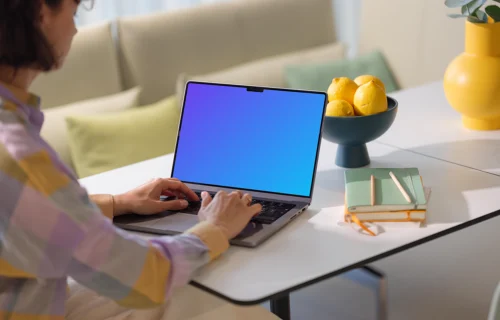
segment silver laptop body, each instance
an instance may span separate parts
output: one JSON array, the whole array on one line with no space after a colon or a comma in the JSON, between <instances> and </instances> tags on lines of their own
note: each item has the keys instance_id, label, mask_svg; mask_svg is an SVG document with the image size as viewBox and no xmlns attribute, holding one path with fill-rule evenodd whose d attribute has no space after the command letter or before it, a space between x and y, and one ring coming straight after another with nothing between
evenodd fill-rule
<instances>
[{"instance_id":1,"label":"silver laptop body","mask_svg":"<svg viewBox=\"0 0 500 320\"><path fill-rule=\"evenodd\" d=\"M219 191L225 191L229 193L235 190L239 190L245 193L250 193L255 201L263 201L263 203L270 203L292 208L271 223L263 223L254 221L250 222L247 226L235 239L231 240L231 244L248 247L256 247L298 216L301 213L307 209L311 202L318 158L320 148L323 119L318 120L318 134L315 158L313 168L311 165L312 176L309 196L298 196L255 190L250 190L242 188L235 189L228 187L222 187L206 183L202 184L185 182L187 186L198 193L206 191L214 195ZM156 215L148 216L142 216L133 214L120 216L115 218L114 222L118 227L129 230L162 235L173 235L182 233L195 225L199 222L198 216L192 212L188 213L166 211ZM324 95L324 101L322 106L320 106L323 115L327 100L326 94L318 92L259 87L246 87L250 91L260 92L263 90L273 90L319 94ZM185 100L189 93L189 85L198 84L221 86L240 87L245 87L236 85L208 83L204 82L191 81L186 84L186 93ZM172 171L173 172L176 164L179 145L179 137L178 137L176 149L176 154ZM184 109L181 118L181 127L184 120ZM295 150L292 152L301 153L301 150ZM283 161L283 159L276 159L276 161ZM288 159L285 161L293 161L293 159ZM230 119L225 119L225 121L230 121Z\"/></svg>"}]
</instances>

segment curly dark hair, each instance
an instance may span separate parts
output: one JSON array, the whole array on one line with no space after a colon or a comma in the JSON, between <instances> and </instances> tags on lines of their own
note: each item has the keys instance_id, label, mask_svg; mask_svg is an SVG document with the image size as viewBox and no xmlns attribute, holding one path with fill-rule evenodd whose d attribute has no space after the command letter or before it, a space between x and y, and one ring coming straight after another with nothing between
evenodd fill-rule
<instances>
[{"instance_id":1,"label":"curly dark hair","mask_svg":"<svg viewBox=\"0 0 500 320\"><path fill-rule=\"evenodd\" d=\"M53 9L57 10L64 0L0 0L0 65L6 65L12 67L17 70L22 67L35 67L43 71L49 71L56 65L57 59L52 48L41 30L39 24L39 17L41 9L42 1ZM83 0L74 0L78 5Z\"/></svg>"}]
</instances>

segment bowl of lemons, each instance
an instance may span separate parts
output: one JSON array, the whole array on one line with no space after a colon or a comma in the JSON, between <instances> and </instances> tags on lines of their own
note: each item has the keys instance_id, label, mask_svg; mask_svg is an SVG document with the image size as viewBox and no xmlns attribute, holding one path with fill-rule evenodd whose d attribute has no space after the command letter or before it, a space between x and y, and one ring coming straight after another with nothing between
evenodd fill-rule
<instances>
[{"instance_id":1,"label":"bowl of lemons","mask_svg":"<svg viewBox=\"0 0 500 320\"><path fill-rule=\"evenodd\" d=\"M356 168L368 165L370 160L366 144L382 136L391 126L395 119L398 107L397 100L387 96L384 84L379 78L371 75L362 75L353 80L346 77L333 78L328 90L328 101L323 128L323 138L338 145L335 162L337 166L345 168Z\"/></svg>"}]
</instances>

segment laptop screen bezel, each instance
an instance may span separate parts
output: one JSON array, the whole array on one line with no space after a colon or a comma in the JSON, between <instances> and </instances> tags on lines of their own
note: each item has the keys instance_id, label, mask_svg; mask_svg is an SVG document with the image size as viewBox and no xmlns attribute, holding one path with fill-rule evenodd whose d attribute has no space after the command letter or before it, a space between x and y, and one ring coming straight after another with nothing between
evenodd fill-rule
<instances>
[{"instance_id":1,"label":"laptop screen bezel","mask_svg":"<svg viewBox=\"0 0 500 320\"><path fill-rule=\"evenodd\" d=\"M324 100L322 114L323 116L320 124L320 128L318 136L316 152L311 184L308 196L294 194L252 189L236 188L233 186L226 186L196 182L183 180L182 182L189 184L222 188L229 189L234 189L251 192L259 192L265 194L273 194L307 199L312 197L316 178L316 172L318 163L321 144L325 112L328 101L328 97L325 92L308 90L303 90L283 88L256 86L252 86L232 84L198 81L186 81L185 90L182 103L182 107L178 130L175 147L174 156L171 172L171 178L175 170L176 161L180 135L184 114L186 99L189 89L190 84L198 84L218 86L232 87L245 88L249 91L260 92L264 92L265 90L269 90L304 93L311 94L316 94L324 96Z\"/></svg>"}]
</instances>

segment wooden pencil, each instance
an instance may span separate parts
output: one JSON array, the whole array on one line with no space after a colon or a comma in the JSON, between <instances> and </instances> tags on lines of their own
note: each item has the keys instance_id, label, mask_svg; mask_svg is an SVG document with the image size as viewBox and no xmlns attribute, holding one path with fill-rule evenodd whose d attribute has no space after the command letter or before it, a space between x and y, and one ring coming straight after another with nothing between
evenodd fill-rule
<instances>
[{"instance_id":1,"label":"wooden pencil","mask_svg":"<svg viewBox=\"0 0 500 320\"><path fill-rule=\"evenodd\" d=\"M396 176L392 173L394 172L391 172L389 173L391 177L406 200L409 203L413 202L411 200L411 199L400 183Z\"/></svg>"},{"instance_id":2,"label":"wooden pencil","mask_svg":"<svg viewBox=\"0 0 500 320\"><path fill-rule=\"evenodd\" d=\"M375 179L374 175L371 175L371 205L374 206L375 204L375 196L376 198L375 189Z\"/></svg>"}]
</instances>

